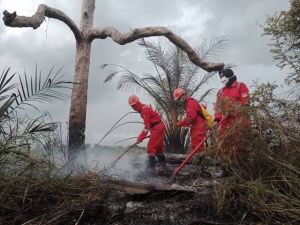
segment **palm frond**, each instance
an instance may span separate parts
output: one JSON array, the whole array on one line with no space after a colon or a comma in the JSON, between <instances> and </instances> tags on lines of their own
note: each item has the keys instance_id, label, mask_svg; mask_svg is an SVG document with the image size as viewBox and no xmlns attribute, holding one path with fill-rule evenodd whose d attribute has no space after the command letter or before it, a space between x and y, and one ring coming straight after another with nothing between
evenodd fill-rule
<instances>
[{"instance_id":1,"label":"palm frond","mask_svg":"<svg viewBox=\"0 0 300 225\"><path fill-rule=\"evenodd\" d=\"M206 39L200 44L196 47L196 50L203 59L206 59L216 57L223 49L225 45L229 41L223 36L218 36L220 37L215 37L208 40Z\"/></svg>"},{"instance_id":2,"label":"palm frond","mask_svg":"<svg viewBox=\"0 0 300 225\"><path fill-rule=\"evenodd\" d=\"M160 45L158 45L154 42L142 40L143 41L139 42L139 45L145 48L145 54L150 61L154 63L154 64L159 66L164 65L165 58L164 55L164 51Z\"/></svg>"},{"instance_id":3,"label":"palm frond","mask_svg":"<svg viewBox=\"0 0 300 225\"><path fill-rule=\"evenodd\" d=\"M54 131L57 127L56 123L52 122L48 123L43 122L45 121L40 121L40 118L42 117L38 117L30 122L25 129L24 133L28 133L31 134L41 132L49 132Z\"/></svg>"},{"instance_id":4,"label":"palm frond","mask_svg":"<svg viewBox=\"0 0 300 225\"><path fill-rule=\"evenodd\" d=\"M164 79L161 80L154 76L150 74L145 74L142 79L145 82L156 92L160 94L163 97L167 97L166 88L166 80Z\"/></svg>"},{"instance_id":5,"label":"palm frond","mask_svg":"<svg viewBox=\"0 0 300 225\"><path fill-rule=\"evenodd\" d=\"M109 64L102 64L100 67L100 69L102 69L106 68Z\"/></svg>"},{"instance_id":6,"label":"palm frond","mask_svg":"<svg viewBox=\"0 0 300 225\"><path fill-rule=\"evenodd\" d=\"M187 64L186 61L187 56L186 55L179 47L173 49L173 53L171 58L170 59L170 64L169 64L171 69L168 72L169 77L170 75L170 88L174 89L180 86L180 84L185 82L185 72L184 72L189 65L190 67L190 64Z\"/></svg>"},{"instance_id":7,"label":"palm frond","mask_svg":"<svg viewBox=\"0 0 300 225\"><path fill-rule=\"evenodd\" d=\"M182 85L181 85L185 90L189 88L189 86L193 85L194 82L198 82L196 81L199 80L199 67L194 65L193 66L189 66L185 68L184 73L185 75L183 76ZM179 84L178 85L179 87Z\"/></svg>"},{"instance_id":8,"label":"palm frond","mask_svg":"<svg viewBox=\"0 0 300 225\"><path fill-rule=\"evenodd\" d=\"M117 89L122 90L129 90L138 91L142 88L146 90L147 88L144 83L142 79L135 74L130 72L124 72L121 77L118 83Z\"/></svg>"},{"instance_id":9,"label":"palm frond","mask_svg":"<svg viewBox=\"0 0 300 225\"><path fill-rule=\"evenodd\" d=\"M111 81L115 76L120 75L127 73L133 73L130 70L125 67L121 66L122 65L112 64L104 64L100 67L103 69L109 66L116 67L121 70L118 70L112 71L107 75L106 76L106 77L104 81L104 83Z\"/></svg>"},{"instance_id":10,"label":"palm frond","mask_svg":"<svg viewBox=\"0 0 300 225\"><path fill-rule=\"evenodd\" d=\"M11 97L4 102L5 103L1 105L0 108L0 121L2 121L3 117L7 117L7 112L8 110L15 101L15 95L12 95Z\"/></svg>"},{"instance_id":11,"label":"palm frond","mask_svg":"<svg viewBox=\"0 0 300 225\"><path fill-rule=\"evenodd\" d=\"M154 87L150 85L142 78L141 78L137 75L131 72L127 72L129 73L124 73L118 83L118 89L133 90L138 91L141 89L147 92L150 96L154 98L155 100L160 106L162 108L166 111L167 107L166 103L163 98L157 91Z\"/></svg>"},{"instance_id":12,"label":"palm frond","mask_svg":"<svg viewBox=\"0 0 300 225\"><path fill-rule=\"evenodd\" d=\"M145 91L151 96L159 103L162 108L166 109L166 105L165 105L163 100L160 95L160 94L156 93L160 91L151 85L149 85L149 80L151 79L153 83L154 82L155 82L151 75L147 74L143 77L139 77L139 76L128 69L122 66L113 64L108 64L105 66L114 66L121 69L122 70L116 71L112 71L106 78L104 82L108 82L112 80L117 75L121 77L117 84L117 89L122 90L138 91L142 89L143 90ZM158 85L160 81L157 81L156 85Z\"/></svg>"},{"instance_id":13,"label":"palm frond","mask_svg":"<svg viewBox=\"0 0 300 225\"><path fill-rule=\"evenodd\" d=\"M11 74L12 75L9 74L10 70L10 68L8 68L3 70L1 75L0 78L0 102L4 102L0 105L0 121L3 121L3 119L8 117L7 112L14 102L16 98L16 94L12 93L9 92L15 88L15 84L11 84L11 82L13 78L15 75L15 73Z\"/></svg>"},{"instance_id":14,"label":"palm frond","mask_svg":"<svg viewBox=\"0 0 300 225\"><path fill-rule=\"evenodd\" d=\"M161 70L157 69L157 73L156 77L159 78L163 90L164 96L168 96L168 100L172 100L172 91L179 86L179 83L183 80L182 76L186 62L189 61L186 56L181 49L174 46L173 45L166 49L163 49L161 45L154 42L146 42L144 41L139 44L145 48L146 48L145 55L146 53L147 57L154 65L159 67Z\"/></svg>"},{"instance_id":15,"label":"palm frond","mask_svg":"<svg viewBox=\"0 0 300 225\"><path fill-rule=\"evenodd\" d=\"M41 71L39 73L36 65L35 74L29 78L26 72L24 72L23 78L19 74L19 86L16 91L16 96L15 100L14 105L8 113L12 113L15 109L20 108L21 105L28 105L36 109L38 109L33 106L33 102L50 102L57 99L64 100L67 95L60 91L60 89L69 89L71 84L73 84L73 82L62 80L63 76L61 73L62 67L55 72L54 71L54 67L51 68L47 75L45 79L42 78Z\"/></svg>"},{"instance_id":16,"label":"palm frond","mask_svg":"<svg viewBox=\"0 0 300 225\"><path fill-rule=\"evenodd\" d=\"M152 97L158 110L162 113L166 123L166 136L165 143L167 146L178 146L179 149L186 149L189 145L188 139L189 135L187 130L176 131L176 128L173 123L182 117L183 113L179 111L173 98L173 90L179 87L184 88L191 95L200 95L201 100L209 95L213 91L204 86L216 73L206 73L200 69L190 61L185 52L173 45L172 45L167 48L161 47L163 45L141 39L143 40L139 43L145 50L145 55L154 65L157 74L147 74L140 75L130 72L129 70L119 66L123 70L111 72L106 78L104 82L108 82L118 74L120 77L117 88L124 90L144 91L151 97ZM223 46L226 41L222 36L208 41L204 41L202 45L198 47L198 51L203 58L208 57L216 56ZM103 67L107 67L106 63ZM176 139L180 139L179 143Z\"/></svg>"},{"instance_id":17,"label":"palm frond","mask_svg":"<svg viewBox=\"0 0 300 225\"><path fill-rule=\"evenodd\" d=\"M121 72L122 71L113 71L109 73L106 77L104 81L104 83L105 83L113 79L114 76Z\"/></svg>"},{"instance_id":18,"label":"palm frond","mask_svg":"<svg viewBox=\"0 0 300 225\"><path fill-rule=\"evenodd\" d=\"M167 95L167 90L166 92L167 87L165 85L164 78L161 72L159 71L158 66L164 70L162 71L165 71L164 60L167 57L163 57L164 53L161 49L162 48L155 48L158 46L154 44L146 42L144 38L142 38L140 45L146 48L146 51L145 51L148 56L148 59L154 64L158 77L157 81L158 80L160 80L156 83L159 83L162 91L164 92L164 95ZM156 58L160 59L161 62L157 64L157 62ZM153 75L152 77L154 77ZM168 80L168 77L167 78Z\"/></svg>"},{"instance_id":19,"label":"palm frond","mask_svg":"<svg viewBox=\"0 0 300 225\"><path fill-rule=\"evenodd\" d=\"M98 145L102 142L105 137L110 134L119 123L119 122L129 115L129 114L138 113L136 112L128 112L124 114L120 119L116 121L112 127L107 131L97 144Z\"/></svg>"},{"instance_id":20,"label":"palm frond","mask_svg":"<svg viewBox=\"0 0 300 225\"><path fill-rule=\"evenodd\" d=\"M198 83L194 84L191 85L191 89L189 90L191 90L190 94L193 95L197 92L198 92L200 88L204 86L206 83L207 85L208 80L212 79L215 74L216 76L216 72L209 72L211 73L206 73L204 76Z\"/></svg>"},{"instance_id":21,"label":"palm frond","mask_svg":"<svg viewBox=\"0 0 300 225\"><path fill-rule=\"evenodd\" d=\"M203 93L197 98L198 100L198 102L203 102L203 100L207 97L211 95L211 93L216 89L213 88L211 88L207 90Z\"/></svg>"},{"instance_id":22,"label":"palm frond","mask_svg":"<svg viewBox=\"0 0 300 225\"><path fill-rule=\"evenodd\" d=\"M9 75L10 68L3 70L1 75L0 78L0 102L2 101L11 95L12 94L5 94L14 88L15 86L15 84L10 84L12 80L15 75L15 73L11 75Z\"/></svg>"},{"instance_id":23,"label":"palm frond","mask_svg":"<svg viewBox=\"0 0 300 225\"><path fill-rule=\"evenodd\" d=\"M154 42L147 41L143 41L139 43L141 46L145 48L145 53L148 59L149 60L156 66L160 67L165 74L161 74L157 68L157 74L162 80L162 76L168 76L166 77L169 81L170 77L165 73L173 68L172 61L172 60L174 56L174 51L175 51L174 47L172 48L167 49L163 49L161 45Z\"/></svg>"}]
</instances>

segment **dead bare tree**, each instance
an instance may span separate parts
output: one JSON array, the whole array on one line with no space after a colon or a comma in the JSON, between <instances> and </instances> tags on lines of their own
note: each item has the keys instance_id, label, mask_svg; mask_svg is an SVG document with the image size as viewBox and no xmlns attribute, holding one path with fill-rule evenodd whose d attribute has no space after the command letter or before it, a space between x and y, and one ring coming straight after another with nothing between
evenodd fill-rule
<instances>
[{"instance_id":1,"label":"dead bare tree","mask_svg":"<svg viewBox=\"0 0 300 225\"><path fill-rule=\"evenodd\" d=\"M29 27L36 29L44 22L45 17L52 18L62 21L64 23L70 28L74 35L76 40L76 57L75 68L74 85L72 90L71 103L69 118L69 160L73 159L84 148L85 140L85 128L86 120L87 98L88 80L90 60L91 44L94 39L105 39L109 37L115 42L122 45L132 42L140 38L155 36L164 36L175 45L182 49L188 56L191 61L196 65L209 72L219 70L223 68L224 64L220 63L209 63L200 58L196 52L187 42L167 28L165 27L147 27L134 29L127 33L122 33L114 28L113 27L93 28L93 24L95 5L95 0L83 0L82 5L80 27L75 24L72 19L63 12L57 9L48 6L44 4L39 5L35 14L31 17L19 16L16 13L3 12L4 15L3 20L6 26L15 27Z\"/></svg>"}]
</instances>

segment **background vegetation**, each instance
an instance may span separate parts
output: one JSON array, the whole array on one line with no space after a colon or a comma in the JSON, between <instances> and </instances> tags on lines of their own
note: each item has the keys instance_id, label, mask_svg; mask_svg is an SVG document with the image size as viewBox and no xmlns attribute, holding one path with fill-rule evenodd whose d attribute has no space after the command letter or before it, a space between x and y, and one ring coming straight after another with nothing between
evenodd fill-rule
<instances>
[{"instance_id":1,"label":"background vegetation","mask_svg":"<svg viewBox=\"0 0 300 225\"><path fill-rule=\"evenodd\" d=\"M271 36L273 41L271 49L278 64L281 68L289 67L291 72L287 76L287 95L278 97L274 93L277 87L272 84L259 84L252 94L250 107L246 109L251 117L252 130L243 135L244 150L240 155L224 157L219 161L229 174L225 182L218 186L214 195L214 208L211 212L220 218L227 218L231 224L291 224L295 225L300 223L300 135L299 68L300 4L299 0L292 0L290 9L269 18L265 25L265 34ZM48 114L40 113L34 103L64 98L59 89L68 87L69 82L63 81L59 71L50 70L45 80L37 68L33 76L20 76L18 83L14 83L16 76L10 69L3 69L0 79L0 224L78 224L81 219L96 225L97 215L105 216L106 212L105 204L108 188L104 188L99 177L90 174L71 176L63 168L53 164L54 158L53 150L64 152L58 123L51 121ZM164 113L165 119L169 121L167 142L170 148L178 147L176 152L182 152L186 147L187 134L182 130L172 129L173 121L183 115L177 112L177 107L173 101L171 91L177 87L186 87L191 95L195 94L214 74L198 74L198 68L191 65L184 54L174 47L164 51L160 45L143 42L142 46L157 69L157 74L140 77L126 69L109 75L108 80L120 72L121 76L119 88L132 88L139 87L143 89L156 100L158 108ZM38 116L26 115L26 107L36 108ZM214 154L219 146L211 145L210 150L211 156L220 157ZM224 41L215 39L208 46L218 46ZM207 90L196 95L199 100L211 91ZM38 155L32 152L38 146L42 146ZM202 55L214 49L210 47Z\"/></svg>"}]
</instances>

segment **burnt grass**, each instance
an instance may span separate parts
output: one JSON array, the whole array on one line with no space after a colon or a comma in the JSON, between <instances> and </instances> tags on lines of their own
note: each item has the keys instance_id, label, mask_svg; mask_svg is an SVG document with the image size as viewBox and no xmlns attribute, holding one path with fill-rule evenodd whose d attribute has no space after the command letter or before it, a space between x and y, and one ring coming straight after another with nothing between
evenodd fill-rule
<instances>
[{"instance_id":1,"label":"burnt grass","mask_svg":"<svg viewBox=\"0 0 300 225\"><path fill-rule=\"evenodd\" d=\"M66 225L99 225L105 224L109 225L128 224L144 225L155 224L165 225L222 224L256 224L257 218L251 217L243 207L227 207L227 211L218 212L214 195L218 185L233 178L227 175L220 165L202 159L189 164L174 178L170 180L170 176L181 161L168 161L166 173L159 176L147 173L143 171L137 176L135 181L120 180L94 173L71 177L51 179L42 173L40 178L29 174L24 174L12 181L11 178L7 178L7 182L1 181L0 190L0 205L0 225L32 225L43 224Z\"/></svg>"},{"instance_id":2,"label":"burnt grass","mask_svg":"<svg viewBox=\"0 0 300 225\"><path fill-rule=\"evenodd\" d=\"M83 216L80 224L91 225L105 224L110 225L128 224L145 225L153 224L162 225L182 224L186 225L207 224L257 224L257 218L253 217L247 217L247 222L241 223L245 218L246 210L240 209L240 211L233 210L224 212L220 215L216 209L213 196L215 190L215 186L230 178L219 165L210 165L202 162L196 165L187 165L177 177L171 180L169 178L171 173L178 164L168 164L168 172L163 176L150 176L147 174L141 174L144 184L147 177L148 184L159 183L163 187L172 187L172 190L159 190L159 188L147 191L144 193L133 193L136 191L126 191L126 180L123 189L113 187L104 204L87 207Z\"/></svg>"}]
</instances>

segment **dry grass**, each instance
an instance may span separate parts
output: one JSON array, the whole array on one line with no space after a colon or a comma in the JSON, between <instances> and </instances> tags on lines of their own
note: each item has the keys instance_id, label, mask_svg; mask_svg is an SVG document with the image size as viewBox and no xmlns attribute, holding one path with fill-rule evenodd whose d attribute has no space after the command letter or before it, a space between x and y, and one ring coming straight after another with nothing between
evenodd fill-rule
<instances>
[{"instance_id":1,"label":"dry grass","mask_svg":"<svg viewBox=\"0 0 300 225\"><path fill-rule=\"evenodd\" d=\"M222 157L222 164L227 171L233 175L228 181L219 186L215 194L215 204L219 215L227 215L233 217L237 221L255 220L260 221L266 224L300 224L300 115L300 110L299 99L289 101L277 99L273 96L273 87L269 85L261 85L253 95L252 106L248 108L252 119L252 130L250 136L249 129L244 136L243 145L244 150L241 154Z\"/></svg>"},{"instance_id":2,"label":"dry grass","mask_svg":"<svg viewBox=\"0 0 300 225\"><path fill-rule=\"evenodd\" d=\"M48 164L37 161L35 163L31 162L26 165L23 170L15 170L15 174L2 174L0 182L0 224L75 224L80 218L86 208L90 208L101 203L107 191L99 181L99 177L95 175L88 175L72 177L60 174Z\"/></svg>"}]
</instances>

